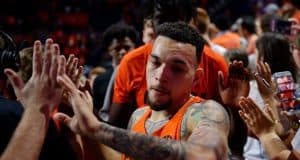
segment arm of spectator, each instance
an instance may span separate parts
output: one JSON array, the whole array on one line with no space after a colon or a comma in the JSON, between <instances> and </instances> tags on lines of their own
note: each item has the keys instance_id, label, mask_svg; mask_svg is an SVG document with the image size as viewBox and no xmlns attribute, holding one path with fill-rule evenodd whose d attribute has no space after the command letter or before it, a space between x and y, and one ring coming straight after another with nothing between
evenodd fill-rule
<instances>
[{"instance_id":1,"label":"arm of spectator","mask_svg":"<svg viewBox=\"0 0 300 160\"><path fill-rule=\"evenodd\" d=\"M13 135L11 140L0 159L3 160L19 159L28 160L38 160L46 134L51 113L60 102L62 95L62 88L57 84L56 79L57 75L64 73L65 61L64 57L59 57L59 49L58 45L53 43L52 39L47 39L44 56L42 59L42 49L40 41L36 41L34 45L33 62L33 72L29 81L25 84L17 73L10 69L6 69L5 72L11 83L18 98L25 108L25 110L21 120Z\"/></svg>"},{"instance_id":2,"label":"arm of spectator","mask_svg":"<svg viewBox=\"0 0 300 160\"><path fill-rule=\"evenodd\" d=\"M281 104L280 103L275 97L275 95L276 91L274 82L272 80L272 73L270 68L268 64L261 61L257 63L257 72L255 75L255 77L260 94L262 97L264 101L264 103L269 105L272 112L273 112L274 118L276 121L281 122L282 119L284 118L280 116L280 114L278 108ZM282 123L276 123L275 126L276 133L281 137L285 135L287 131L285 131L283 126Z\"/></svg>"},{"instance_id":3,"label":"arm of spectator","mask_svg":"<svg viewBox=\"0 0 300 160\"><path fill-rule=\"evenodd\" d=\"M248 98L241 98L240 105L241 106L241 110L239 111L240 115L246 124L249 129L258 137L260 141L263 145L270 159L275 159L279 157L283 159L287 159L290 152L283 142L282 142L280 138L276 133L275 128L275 124L278 123L275 119L275 118L271 109L267 104L266 106L267 114L260 110L258 106L254 103L252 99Z\"/></svg>"}]
</instances>

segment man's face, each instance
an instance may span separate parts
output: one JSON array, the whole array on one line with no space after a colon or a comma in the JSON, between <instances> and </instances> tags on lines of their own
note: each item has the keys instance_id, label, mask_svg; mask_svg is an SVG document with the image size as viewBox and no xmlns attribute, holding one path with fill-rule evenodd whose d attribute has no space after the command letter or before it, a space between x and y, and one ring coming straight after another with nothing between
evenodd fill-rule
<instances>
[{"instance_id":1,"label":"man's face","mask_svg":"<svg viewBox=\"0 0 300 160\"><path fill-rule=\"evenodd\" d=\"M135 44L134 43L129 37L126 37L122 39L113 39L113 40L108 48L109 53L112 57L116 63L116 65L118 65L125 54L127 53L135 48Z\"/></svg>"},{"instance_id":2,"label":"man's face","mask_svg":"<svg viewBox=\"0 0 300 160\"><path fill-rule=\"evenodd\" d=\"M147 82L148 100L152 109L158 111L167 109L172 106L177 105L182 105L186 101L190 94L191 88L193 83L197 65L196 56L196 49L193 45L185 43L178 42L169 38L162 36L158 36L154 42L153 49L151 54L148 59L146 73Z\"/></svg>"}]
</instances>

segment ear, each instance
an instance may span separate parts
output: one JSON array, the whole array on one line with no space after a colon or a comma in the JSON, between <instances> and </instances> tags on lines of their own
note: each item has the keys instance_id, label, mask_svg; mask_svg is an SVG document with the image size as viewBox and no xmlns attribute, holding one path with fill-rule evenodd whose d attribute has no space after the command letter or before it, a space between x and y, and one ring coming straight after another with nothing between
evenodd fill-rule
<instances>
[{"instance_id":1,"label":"ear","mask_svg":"<svg viewBox=\"0 0 300 160\"><path fill-rule=\"evenodd\" d=\"M199 67L198 67L195 72L193 83L193 86L197 86L197 85L203 76L203 69Z\"/></svg>"}]
</instances>

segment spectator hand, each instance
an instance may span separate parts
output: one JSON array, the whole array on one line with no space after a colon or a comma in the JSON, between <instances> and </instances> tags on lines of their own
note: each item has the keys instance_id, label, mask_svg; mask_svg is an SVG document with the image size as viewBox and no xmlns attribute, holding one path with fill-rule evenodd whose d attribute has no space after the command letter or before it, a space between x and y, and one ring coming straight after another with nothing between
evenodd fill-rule
<instances>
[{"instance_id":1,"label":"spectator hand","mask_svg":"<svg viewBox=\"0 0 300 160\"><path fill-rule=\"evenodd\" d=\"M221 97L223 104L232 107L239 107L239 100L241 96L245 96L244 97L248 96L250 88L249 79L249 74L248 70L244 67L242 62L240 62L234 61L233 63L229 64L229 74L227 82L227 85L224 84L224 79L223 75L221 71L218 72L218 83L219 93Z\"/></svg>"},{"instance_id":2,"label":"spectator hand","mask_svg":"<svg viewBox=\"0 0 300 160\"><path fill-rule=\"evenodd\" d=\"M47 38L44 53L42 58L42 49L40 41L35 41L33 48L33 72L31 77L27 83L25 84L19 75L10 69L6 69L5 72L9 79L14 89L15 93L17 97L21 102L24 105L25 109L33 109L41 112L43 111L50 115L55 106L56 108L61 100L63 90L58 84L56 81L57 76L62 73L64 65L63 63L64 57L59 57L60 52L58 44L53 44L53 39L48 39Z\"/></svg>"},{"instance_id":3,"label":"spectator hand","mask_svg":"<svg viewBox=\"0 0 300 160\"><path fill-rule=\"evenodd\" d=\"M78 89L81 85L80 82L80 78L83 72L83 68L82 66L78 67L78 58L76 58L72 53L68 58L66 66L66 74L72 81L76 86ZM68 95L65 90L63 94L63 96L62 103L68 106L70 106L72 105L68 103Z\"/></svg>"},{"instance_id":4,"label":"spectator hand","mask_svg":"<svg viewBox=\"0 0 300 160\"><path fill-rule=\"evenodd\" d=\"M272 132L275 133L275 124L278 123L278 120L275 120L275 119L269 105L267 103L266 108L266 113L265 113L259 109L259 107L255 104L251 98L246 98L242 97L240 101L240 105L241 109L239 112L239 113L241 117L244 121L249 129L258 137Z\"/></svg>"},{"instance_id":5,"label":"spectator hand","mask_svg":"<svg viewBox=\"0 0 300 160\"><path fill-rule=\"evenodd\" d=\"M66 90L69 96L68 95L68 100L72 107L74 114L73 118L63 113L56 113L54 117L54 119L63 123L67 126L75 133L77 133L86 136L92 136L93 132L97 129L99 122L96 117L93 113L93 107L92 98L88 91L80 91L76 86L66 74L63 75L58 77L57 80L60 85Z\"/></svg>"},{"instance_id":6,"label":"spectator hand","mask_svg":"<svg viewBox=\"0 0 300 160\"><path fill-rule=\"evenodd\" d=\"M264 99L272 98L274 97L275 89L276 89L275 85L272 80L272 75L271 70L268 64L261 61L257 64L257 73L255 73L255 77L258 87L259 91L261 95Z\"/></svg>"}]
</instances>

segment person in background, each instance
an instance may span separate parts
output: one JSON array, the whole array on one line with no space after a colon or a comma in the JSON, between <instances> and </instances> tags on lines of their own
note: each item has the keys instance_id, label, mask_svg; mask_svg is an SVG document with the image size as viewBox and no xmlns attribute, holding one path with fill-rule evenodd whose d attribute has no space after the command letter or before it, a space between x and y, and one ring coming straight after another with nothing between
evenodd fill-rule
<instances>
[{"instance_id":1,"label":"person in background","mask_svg":"<svg viewBox=\"0 0 300 160\"><path fill-rule=\"evenodd\" d=\"M240 32L243 37L247 40L247 45L246 52L250 55L254 53L255 53L255 44L258 37L256 33L256 26L255 21L253 17L247 16L248 17L243 17L242 20L240 27Z\"/></svg>"},{"instance_id":2,"label":"person in background","mask_svg":"<svg viewBox=\"0 0 300 160\"><path fill-rule=\"evenodd\" d=\"M274 33L266 33L257 40L256 45L258 53L257 62L258 66L262 66L265 62L269 64L270 68L270 74L283 71L290 71L292 74L294 79L296 79L297 68L293 59L288 40L283 35ZM268 159L267 155L264 150L262 144L256 139L250 136L248 136L247 142L244 148L244 156L247 160L260 158L261 159ZM249 97L254 100L261 110L264 110L264 104L267 103L264 95L259 92L260 87L259 87L257 78L249 83L251 87L250 90ZM276 119L282 119L277 112L277 106L272 105L272 108L275 113ZM277 131L281 135L285 133L287 129L283 130L282 126L278 125ZM271 85L270 78L265 78L270 83ZM257 67L258 70L263 67Z\"/></svg>"},{"instance_id":3,"label":"person in background","mask_svg":"<svg viewBox=\"0 0 300 160\"><path fill-rule=\"evenodd\" d=\"M214 22L216 26L219 30L218 34L212 40L212 42L221 46L227 49L238 49L242 47L241 44L241 38L238 34L233 32L229 30L230 25L227 18L225 16L221 15L217 17L216 17Z\"/></svg>"},{"instance_id":4,"label":"person in background","mask_svg":"<svg viewBox=\"0 0 300 160\"><path fill-rule=\"evenodd\" d=\"M152 20L151 18L145 18L144 21L143 29L143 33L142 40L144 44L151 43L153 42L155 35L154 36L154 31L153 27Z\"/></svg>"},{"instance_id":5,"label":"person in background","mask_svg":"<svg viewBox=\"0 0 300 160\"><path fill-rule=\"evenodd\" d=\"M106 52L112 57L112 68L107 69L105 73L101 75L96 77L92 86L93 94L93 99L94 107L99 113L101 118L106 121L108 120L109 109L111 105L115 75L118 70L118 66L124 56L129 52L136 48L138 44L138 36L136 31L133 27L123 24L116 24L109 26L103 34L103 47Z\"/></svg>"}]
</instances>

